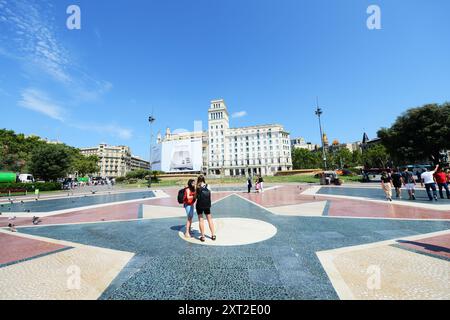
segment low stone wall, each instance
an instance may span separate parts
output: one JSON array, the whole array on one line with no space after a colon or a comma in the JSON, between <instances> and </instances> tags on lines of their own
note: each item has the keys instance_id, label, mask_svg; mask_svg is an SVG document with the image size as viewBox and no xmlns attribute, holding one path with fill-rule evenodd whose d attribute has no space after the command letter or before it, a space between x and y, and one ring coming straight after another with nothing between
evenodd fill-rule
<instances>
[{"instance_id":1,"label":"low stone wall","mask_svg":"<svg viewBox=\"0 0 450 320\"><path fill-rule=\"evenodd\" d=\"M323 171L322 169L301 169L299 170L294 170L284 171L280 171L275 174L275 176L282 176L301 175L308 175L315 174L319 173Z\"/></svg>"}]
</instances>

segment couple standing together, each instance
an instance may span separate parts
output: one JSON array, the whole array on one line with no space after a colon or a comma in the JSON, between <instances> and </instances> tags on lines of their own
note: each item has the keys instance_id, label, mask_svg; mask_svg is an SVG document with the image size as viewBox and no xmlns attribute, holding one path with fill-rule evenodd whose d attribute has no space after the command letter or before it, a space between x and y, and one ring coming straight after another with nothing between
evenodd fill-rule
<instances>
[{"instance_id":1,"label":"couple standing together","mask_svg":"<svg viewBox=\"0 0 450 320\"><path fill-rule=\"evenodd\" d=\"M211 238L214 242L216 240L215 229L211 214L211 193L203 175L199 175L196 183L194 179L189 179L187 187L184 188L183 200L182 201L187 215L187 219L185 237L187 238L191 238L191 228L192 222L195 212L197 212L199 222L200 234L201 232L200 241L205 243L204 223L204 218L203 213L206 217L211 233Z\"/></svg>"}]
</instances>

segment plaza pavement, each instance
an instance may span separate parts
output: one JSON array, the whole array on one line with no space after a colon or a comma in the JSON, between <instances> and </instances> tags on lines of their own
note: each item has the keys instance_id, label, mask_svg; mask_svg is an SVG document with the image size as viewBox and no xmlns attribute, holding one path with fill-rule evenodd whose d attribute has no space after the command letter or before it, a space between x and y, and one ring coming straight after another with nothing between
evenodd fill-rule
<instances>
[{"instance_id":1,"label":"plaza pavement","mask_svg":"<svg viewBox=\"0 0 450 320\"><path fill-rule=\"evenodd\" d=\"M247 193L239 186L213 187L213 215L216 222L218 240L214 243L209 237L204 244L195 238L187 240L183 238L185 214L176 200L177 187L154 191L153 196L84 207L77 207L51 212L39 212L42 222L37 227L31 224L30 213L22 212L13 221L10 216L0 216L0 291L0 299L303 299L450 299L450 204L448 200L431 203L421 199L417 202L402 201L386 202L380 189L362 187L326 187L290 184L269 186L263 194ZM18 233L13 233L4 227L12 220L18 227ZM194 223L194 233L198 238L198 225Z\"/></svg>"}]
</instances>

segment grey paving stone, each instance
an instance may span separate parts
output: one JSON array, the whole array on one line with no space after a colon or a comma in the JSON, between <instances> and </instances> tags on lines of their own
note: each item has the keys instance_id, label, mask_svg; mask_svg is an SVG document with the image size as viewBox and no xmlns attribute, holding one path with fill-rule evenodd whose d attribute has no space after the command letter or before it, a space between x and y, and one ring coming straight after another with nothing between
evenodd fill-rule
<instances>
[{"instance_id":1,"label":"grey paving stone","mask_svg":"<svg viewBox=\"0 0 450 320\"><path fill-rule=\"evenodd\" d=\"M277 234L271 239L258 243L242 246L220 247L198 245L186 242L178 236L178 227L184 224L184 218L173 218L124 222L102 223L94 226L87 224L25 228L19 229L25 233L136 253L133 259L104 293L101 299L334 299L338 298L316 255L318 251L375 242L393 238L450 229L450 221L405 221L374 219L338 219L310 217L288 217L276 216L265 210L236 196L231 196L215 204L212 209L213 217L236 217L258 219L273 224L278 230Z\"/></svg>"}]
</instances>

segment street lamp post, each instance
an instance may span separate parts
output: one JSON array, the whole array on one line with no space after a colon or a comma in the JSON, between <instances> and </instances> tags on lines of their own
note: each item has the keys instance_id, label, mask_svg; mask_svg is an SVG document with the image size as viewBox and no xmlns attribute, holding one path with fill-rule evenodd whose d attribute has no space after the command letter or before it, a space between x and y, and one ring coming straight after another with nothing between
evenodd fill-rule
<instances>
[{"instance_id":1,"label":"street lamp post","mask_svg":"<svg viewBox=\"0 0 450 320\"><path fill-rule=\"evenodd\" d=\"M150 144L149 163L149 175L148 184L148 188L151 188L152 170L152 150L153 132L153 126L152 128L153 123L156 119L152 116L149 116L148 120L150 124Z\"/></svg>"},{"instance_id":2,"label":"street lamp post","mask_svg":"<svg viewBox=\"0 0 450 320\"><path fill-rule=\"evenodd\" d=\"M321 122L321 116L323 112L318 103L318 98L317 100L317 107L315 113L318 116L320 133L322 146L322 151L324 166L324 170L327 170L327 162L325 150L322 127Z\"/></svg>"}]
</instances>

